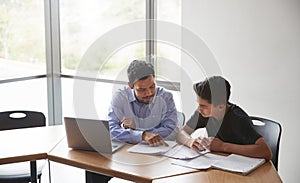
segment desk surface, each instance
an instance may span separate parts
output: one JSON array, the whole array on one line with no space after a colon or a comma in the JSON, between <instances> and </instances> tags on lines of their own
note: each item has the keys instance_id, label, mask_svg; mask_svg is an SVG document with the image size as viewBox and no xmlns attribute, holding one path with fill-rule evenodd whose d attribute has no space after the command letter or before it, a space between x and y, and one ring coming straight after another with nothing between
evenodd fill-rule
<instances>
[{"instance_id":1,"label":"desk surface","mask_svg":"<svg viewBox=\"0 0 300 183\"><path fill-rule=\"evenodd\" d=\"M101 154L94 152L75 150L70 149L67 147L66 140L61 141L48 155L49 160L61 163L95 172L101 173L107 175L137 182L151 182L152 180L169 176L173 176L188 173L194 172L198 171L193 169L177 166L171 165L171 159L166 157L160 156L155 156L133 153L127 152L127 149L133 145L128 144L123 147L111 155L107 154Z\"/></svg>"},{"instance_id":2,"label":"desk surface","mask_svg":"<svg viewBox=\"0 0 300 183\"><path fill-rule=\"evenodd\" d=\"M35 160L48 158L49 160L100 173L108 175L138 182L152 182L156 183L171 182L183 182L187 183L200 182L224 182L224 180L231 182L271 182L273 183L282 182L278 174L271 162L265 164L246 176L234 173L212 169L200 171L171 164L171 159L160 156L155 156L132 153L126 151L131 145L127 145L111 155L85 151L73 150L67 148L66 139L62 140L65 135L64 127L60 126L53 126L14 130L0 131L0 138L2 143L0 143L0 164ZM8 143L3 143L6 139Z\"/></svg>"},{"instance_id":3,"label":"desk surface","mask_svg":"<svg viewBox=\"0 0 300 183\"><path fill-rule=\"evenodd\" d=\"M64 129L61 124L60 126L52 126L29 128L12 130L8 130L0 131L0 141L1 139L0 148L0 164L12 163L17 162L36 160L41 159L47 159L47 154L65 135Z\"/></svg>"},{"instance_id":4,"label":"desk surface","mask_svg":"<svg viewBox=\"0 0 300 183\"><path fill-rule=\"evenodd\" d=\"M203 170L193 173L181 175L175 177L171 177L154 180L153 183L183 183L181 182L188 183L197 183L201 182L210 183L215 183L224 182L226 179L226 182L235 183L264 183L268 182L277 183L281 183L282 181L279 176L275 168L271 162L268 162L263 165L246 176L236 173L218 170L215 169Z\"/></svg>"},{"instance_id":5,"label":"desk surface","mask_svg":"<svg viewBox=\"0 0 300 183\"><path fill-rule=\"evenodd\" d=\"M92 152L68 149L66 140L62 140L48 155L48 159L57 162L107 175L137 182L152 182L156 183L173 182L197 183L200 182L224 182L224 180L231 182L263 182L261 183L268 182L277 183L282 182L277 172L271 162L268 162L246 176L238 174L215 169L203 170L196 170L171 164L172 159L161 156L154 156L127 152L127 149L133 145L127 145L111 155L105 154L100 154L96 152Z\"/></svg>"}]
</instances>

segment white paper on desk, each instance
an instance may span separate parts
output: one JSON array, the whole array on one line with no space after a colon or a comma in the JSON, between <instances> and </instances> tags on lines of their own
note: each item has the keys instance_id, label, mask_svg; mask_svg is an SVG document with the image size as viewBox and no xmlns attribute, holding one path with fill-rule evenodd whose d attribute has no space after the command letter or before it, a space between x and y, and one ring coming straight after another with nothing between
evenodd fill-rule
<instances>
[{"instance_id":1,"label":"white paper on desk","mask_svg":"<svg viewBox=\"0 0 300 183\"><path fill-rule=\"evenodd\" d=\"M177 144L175 141L164 141L169 145L167 146L163 145L157 146L149 146L148 144L140 143L135 145L131 147L127 150L128 152L139 153L146 154L157 155L161 155L168 151L172 148Z\"/></svg>"},{"instance_id":2,"label":"white paper on desk","mask_svg":"<svg viewBox=\"0 0 300 183\"><path fill-rule=\"evenodd\" d=\"M167 152L162 155L172 158L179 159L190 159L195 158L199 156L201 156L211 151L207 150L201 152L198 152L190 148L183 145L178 145L171 149Z\"/></svg>"},{"instance_id":3,"label":"white paper on desk","mask_svg":"<svg viewBox=\"0 0 300 183\"><path fill-rule=\"evenodd\" d=\"M208 153L206 154L190 160L173 160L172 163L173 164L182 166L195 169L206 169L211 168L214 163L227 157L219 155L217 155Z\"/></svg>"},{"instance_id":4,"label":"white paper on desk","mask_svg":"<svg viewBox=\"0 0 300 183\"><path fill-rule=\"evenodd\" d=\"M212 167L217 168L224 170L241 173L245 175L246 175L263 164L265 163L265 159L261 158L256 158L248 157L240 155L234 154L232 154L228 156L221 161L214 162L212 165Z\"/></svg>"}]
</instances>

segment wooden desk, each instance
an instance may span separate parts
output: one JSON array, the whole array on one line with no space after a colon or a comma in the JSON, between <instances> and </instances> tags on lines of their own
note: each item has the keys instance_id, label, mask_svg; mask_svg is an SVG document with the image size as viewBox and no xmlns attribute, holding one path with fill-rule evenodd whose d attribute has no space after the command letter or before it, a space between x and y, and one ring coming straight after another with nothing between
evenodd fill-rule
<instances>
[{"instance_id":1,"label":"wooden desk","mask_svg":"<svg viewBox=\"0 0 300 183\"><path fill-rule=\"evenodd\" d=\"M270 161L266 163L246 176L235 173L214 169L204 170L196 170L171 164L172 159L160 156L154 156L132 153L127 152L127 150L131 145L127 145L113 154L112 155L104 154L100 154L96 152L92 152L68 149L66 139L63 139L48 155L48 159L52 161L103 174L137 182L146 182L163 183L176 182L180 183L182 182L189 183L210 182L208 183L217 182L250 182L248 183L259 182L263 183L267 182L278 183L282 182L276 170Z\"/></svg>"},{"instance_id":2,"label":"wooden desk","mask_svg":"<svg viewBox=\"0 0 300 183\"><path fill-rule=\"evenodd\" d=\"M171 165L171 159L165 157L145 155L126 152L131 145L127 145L111 155L85 151L74 150L68 149L65 139L58 143L65 135L64 127L61 125L59 126L52 126L23 129L0 131L0 139L2 142L7 141L10 143L0 143L0 164L20 162L27 161L31 161L32 171L32 182L36 182L36 160L49 158L49 160L96 172L111 176L139 182L152 182L156 183L171 182L183 182L187 183L202 182L233 182L270 182L275 183L282 182L278 174L271 162L265 164L246 176L224 171L212 169L200 171L179 166Z\"/></svg>"},{"instance_id":3,"label":"wooden desk","mask_svg":"<svg viewBox=\"0 0 300 183\"><path fill-rule=\"evenodd\" d=\"M20 129L0 131L0 164L14 163L19 162L30 161L31 169L32 181L36 183L36 174L37 176L36 167L36 160L43 159L47 159L47 153L65 136L65 132L63 126L62 125L58 126L54 126L40 127Z\"/></svg>"},{"instance_id":4,"label":"wooden desk","mask_svg":"<svg viewBox=\"0 0 300 183\"><path fill-rule=\"evenodd\" d=\"M66 140L62 140L48 155L48 160L72 166L106 175L120 178L137 182L151 182L156 179L183 174L194 172L198 171L193 169L177 166L171 165L171 159L166 157L160 156L153 156L127 152L127 149L133 145L129 144L123 147L114 153L110 155L106 154L101 154L94 152L75 150L69 149L67 146Z\"/></svg>"},{"instance_id":5,"label":"wooden desk","mask_svg":"<svg viewBox=\"0 0 300 183\"><path fill-rule=\"evenodd\" d=\"M154 179L153 183L183 183L181 182L188 183L217 183L221 182L240 183L268 183L266 182L275 183L281 183L282 181L279 176L275 168L271 162L268 162L263 165L249 174L245 176L240 174L214 169L204 170L199 171L195 173L186 174L173 177L164 178L155 180Z\"/></svg>"}]
</instances>

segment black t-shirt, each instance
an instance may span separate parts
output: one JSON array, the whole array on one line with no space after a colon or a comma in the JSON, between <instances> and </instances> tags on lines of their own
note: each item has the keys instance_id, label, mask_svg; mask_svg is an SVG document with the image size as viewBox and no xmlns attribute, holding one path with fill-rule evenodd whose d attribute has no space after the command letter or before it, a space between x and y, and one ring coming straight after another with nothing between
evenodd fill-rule
<instances>
[{"instance_id":1,"label":"black t-shirt","mask_svg":"<svg viewBox=\"0 0 300 183\"><path fill-rule=\"evenodd\" d=\"M206 127L207 132L209 137L216 137L225 142L244 145L249 144L255 144L256 140L262 136L257 133L251 125L252 122L249 116L241 108L234 104L230 104L229 110L228 110L223 119L223 121L219 121L212 117L208 118L204 118L197 110L195 112L187 122L187 125L191 128L195 130L201 128Z\"/></svg>"}]
</instances>

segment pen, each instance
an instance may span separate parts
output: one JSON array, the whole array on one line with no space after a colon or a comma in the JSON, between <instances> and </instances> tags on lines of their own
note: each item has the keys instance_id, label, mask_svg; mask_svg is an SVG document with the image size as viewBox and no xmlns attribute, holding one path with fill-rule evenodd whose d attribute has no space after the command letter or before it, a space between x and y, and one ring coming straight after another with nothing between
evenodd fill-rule
<instances>
[{"instance_id":1,"label":"pen","mask_svg":"<svg viewBox=\"0 0 300 183\"><path fill-rule=\"evenodd\" d=\"M162 141L163 145L167 147L169 146L163 139Z\"/></svg>"}]
</instances>

